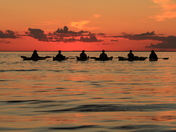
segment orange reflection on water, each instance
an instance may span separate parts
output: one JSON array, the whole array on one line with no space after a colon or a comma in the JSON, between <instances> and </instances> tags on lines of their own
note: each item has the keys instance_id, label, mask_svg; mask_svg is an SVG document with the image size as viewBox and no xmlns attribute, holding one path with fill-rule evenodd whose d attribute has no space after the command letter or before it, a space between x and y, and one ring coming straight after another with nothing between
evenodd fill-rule
<instances>
[{"instance_id":1,"label":"orange reflection on water","mask_svg":"<svg viewBox=\"0 0 176 132\"><path fill-rule=\"evenodd\" d=\"M62 113L57 112L55 113L49 114L45 114L39 113L42 115L24 116L13 116L1 115L0 118L0 126L7 127L8 127L13 124L13 127L16 127L23 128L23 126L27 127L28 126L37 127L45 125L49 125L54 124L56 125L61 124L66 125L66 127L70 126L89 125L104 125L109 126L107 125L114 126L112 125L118 126L122 123L123 125L127 124L131 121L133 121L133 125L139 125L148 122L148 124L159 125L166 125L166 121L168 126L173 126L173 124L176 120L176 111L156 112L135 112L125 111L127 112L118 111L114 112L110 111L111 112L82 112Z\"/></svg>"}]
</instances>

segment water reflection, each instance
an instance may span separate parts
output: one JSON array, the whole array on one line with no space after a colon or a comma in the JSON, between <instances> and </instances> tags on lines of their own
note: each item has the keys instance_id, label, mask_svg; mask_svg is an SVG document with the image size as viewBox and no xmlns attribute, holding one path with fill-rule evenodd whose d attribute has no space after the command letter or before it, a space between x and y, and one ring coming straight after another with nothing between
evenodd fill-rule
<instances>
[{"instance_id":1,"label":"water reflection","mask_svg":"<svg viewBox=\"0 0 176 132\"><path fill-rule=\"evenodd\" d=\"M121 62L117 60L113 60L108 62L102 62L91 60L84 62L78 62L74 59L63 62L54 62L51 60L32 62L21 61L19 58L14 58L13 61L6 61L1 58L0 80L0 91L1 99L0 103L1 107L0 112L0 129L6 131L55 131L59 130L64 131L75 131L77 132L88 131L160 131L175 130L176 116L175 93L176 95L175 84L176 75L175 68L175 63L174 59L168 60L167 63L163 60L155 62L143 61L145 62ZM110 56L116 55L116 53L110 51ZM94 56L98 54L93 52ZM49 53L43 53L44 56ZM72 56L77 55L74 52ZM16 55L21 56L18 52ZM163 52L161 55L165 56Z\"/></svg>"}]
</instances>

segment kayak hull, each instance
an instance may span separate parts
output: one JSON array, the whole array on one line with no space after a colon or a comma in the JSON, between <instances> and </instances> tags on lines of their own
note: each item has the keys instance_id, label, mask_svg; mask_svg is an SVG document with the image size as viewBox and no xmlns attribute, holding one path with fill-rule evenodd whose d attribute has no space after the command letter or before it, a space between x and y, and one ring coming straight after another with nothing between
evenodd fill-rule
<instances>
[{"instance_id":1,"label":"kayak hull","mask_svg":"<svg viewBox=\"0 0 176 132\"><path fill-rule=\"evenodd\" d=\"M49 57L42 57L34 58L23 56L20 57L24 59L22 60L34 60L32 61L44 60Z\"/></svg>"},{"instance_id":2,"label":"kayak hull","mask_svg":"<svg viewBox=\"0 0 176 132\"><path fill-rule=\"evenodd\" d=\"M85 59L79 58L81 57L76 56L77 61L85 61L89 60L89 57L88 57Z\"/></svg>"},{"instance_id":3,"label":"kayak hull","mask_svg":"<svg viewBox=\"0 0 176 132\"><path fill-rule=\"evenodd\" d=\"M149 61L158 61L158 59L149 59Z\"/></svg>"},{"instance_id":4,"label":"kayak hull","mask_svg":"<svg viewBox=\"0 0 176 132\"><path fill-rule=\"evenodd\" d=\"M61 61L69 59L67 58L69 57L61 58L53 57L53 61Z\"/></svg>"},{"instance_id":5,"label":"kayak hull","mask_svg":"<svg viewBox=\"0 0 176 132\"><path fill-rule=\"evenodd\" d=\"M119 61L142 61L146 60L147 57L135 57L134 59L130 59L126 57L118 57Z\"/></svg>"},{"instance_id":6,"label":"kayak hull","mask_svg":"<svg viewBox=\"0 0 176 132\"><path fill-rule=\"evenodd\" d=\"M109 57L105 59L99 58L95 58L97 57L93 58L98 61L106 61L114 59L112 58L114 57Z\"/></svg>"}]
</instances>

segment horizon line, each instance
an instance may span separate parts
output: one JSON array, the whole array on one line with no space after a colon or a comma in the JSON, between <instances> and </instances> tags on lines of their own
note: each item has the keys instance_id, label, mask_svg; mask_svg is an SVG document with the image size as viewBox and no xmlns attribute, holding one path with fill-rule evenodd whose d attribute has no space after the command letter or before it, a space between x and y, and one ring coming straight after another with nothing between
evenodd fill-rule
<instances>
[{"instance_id":1,"label":"horizon line","mask_svg":"<svg viewBox=\"0 0 176 132\"><path fill-rule=\"evenodd\" d=\"M14 51L8 50L10 51L7 50L5 51L0 51L1 52L33 52L33 50L28 50L30 51L24 50L18 50ZM105 52L129 52L129 50L122 50L124 51L118 50L105 50ZM82 52L82 50L69 50L71 51L67 50L60 50L63 52ZM176 52L176 50L171 50L173 51L167 50L154 50L157 52ZM149 52L152 50L131 50L134 52ZM54 51L53 49L52 51L44 50L43 51L37 50L39 52L58 52L58 50ZM102 50L93 50L95 51L88 50L84 50L87 52L102 52Z\"/></svg>"}]
</instances>

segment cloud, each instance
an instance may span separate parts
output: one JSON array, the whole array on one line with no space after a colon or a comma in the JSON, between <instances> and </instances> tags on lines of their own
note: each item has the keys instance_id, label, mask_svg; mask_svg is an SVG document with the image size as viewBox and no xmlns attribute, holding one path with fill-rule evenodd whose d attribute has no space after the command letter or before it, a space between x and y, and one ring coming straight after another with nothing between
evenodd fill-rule
<instances>
[{"instance_id":1,"label":"cloud","mask_svg":"<svg viewBox=\"0 0 176 132\"><path fill-rule=\"evenodd\" d=\"M161 15L154 15L156 16L150 18L153 18L157 21L164 21L165 19L169 19L176 18L176 12L175 12L167 11L169 12L165 12Z\"/></svg>"},{"instance_id":2,"label":"cloud","mask_svg":"<svg viewBox=\"0 0 176 132\"><path fill-rule=\"evenodd\" d=\"M34 38L39 40L40 41L48 41L47 37L43 30L39 29L35 29L29 28L28 29L29 32L27 32L28 35Z\"/></svg>"},{"instance_id":3,"label":"cloud","mask_svg":"<svg viewBox=\"0 0 176 132\"><path fill-rule=\"evenodd\" d=\"M148 48L152 48L167 49L176 49L176 36L170 36L166 37L162 37L162 38L157 37L163 41L159 43L154 45L155 44L150 44L152 45L145 47Z\"/></svg>"},{"instance_id":4,"label":"cloud","mask_svg":"<svg viewBox=\"0 0 176 132\"><path fill-rule=\"evenodd\" d=\"M70 29L66 26L62 27L64 28L58 28L55 32L46 34L45 35L44 30L33 28L28 28L28 32L27 30L26 35L34 38L38 40L38 41L51 42L77 42L75 41L81 42L79 41L84 42L99 42L103 40L98 40L95 35L96 34L92 34L88 31L82 31L82 30L78 32L73 31L69 30ZM79 37L81 38L78 38Z\"/></svg>"},{"instance_id":5,"label":"cloud","mask_svg":"<svg viewBox=\"0 0 176 132\"><path fill-rule=\"evenodd\" d=\"M91 22L87 20L86 20L82 20L75 22L71 22L71 26L74 27L75 27L81 30L85 27L83 26L87 24Z\"/></svg>"},{"instance_id":6,"label":"cloud","mask_svg":"<svg viewBox=\"0 0 176 132\"><path fill-rule=\"evenodd\" d=\"M19 35L15 33L15 32L11 30L7 30L4 32L0 30L0 38L19 38Z\"/></svg>"},{"instance_id":7,"label":"cloud","mask_svg":"<svg viewBox=\"0 0 176 132\"><path fill-rule=\"evenodd\" d=\"M129 34L123 33L123 36L114 36L115 38L120 37L126 38L130 40L149 40L160 41L156 44L151 44L150 46L146 46L146 48L162 49L176 49L176 36L160 36L163 34L159 35L155 34L154 31L153 32L149 32L138 34Z\"/></svg>"},{"instance_id":8,"label":"cloud","mask_svg":"<svg viewBox=\"0 0 176 132\"><path fill-rule=\"evenodd\" d=\"M0 40L0 43L6 44L10 43L10 41Z\"/></svg>"},{"instance_id":9,"label":"cloud","mask_svg":"<svg viewBox=\"0 0 176 132\"><path fill-rule=\"evenodd\" d=\"M88 26L86 25L92 22L88 20L81 20L79 21L75 22L77 21L71 22L70 26L73 27L75 27L79 29L80 30L91 30L100 29L100 27L94 27Z\"/></svg>"},{"instance_id":10,"label":"cloud","mask_svg":"<svg viewBox=\"0 0 176 132\"><path fill-rule=\"evenodd\" d=\"M90 20L84 20L72 21L70 25L73 27L75 27L79 29L80 30L87 29L85 30L90 30L99 29L99 27L93 27L85 26L90 23L91 23L96 19L102 16L99 14L94 14L88 19Z\"/></svg>"},{"instance_id":11,"label":"cloud","mask_svg":"<svg viewBox=\"0 0 176 132\"><path fill-rule=\"evenodd\" d=\"M149 17L152 18L153 18L157 21L163 21L167 19L169 19L176 18L176 1L172 0L152 0L154 3L158 4L158 5L162 10L161 14Z\"/></svg>"},{"instance_id":12,"label":"cloud","mask_svg":"<svg viewBox=\"0 0 176 132\"><path fill-rule=\"evenodd\" d=\"M99 14L95 14L94 13L93 18L98 18L102 16Z\"/></svg>"},{"instance_id":13,"label":"cloud","mask_svg":"<svg viewBox=\"0 0 176 132\"><path fill-rule=\"evenodd\" d=\"M145 32L147 33L135 34L129 34L123 33L123 36L119 36L121 37L128 38L126 39L133 40L152 40L161 41L165 41L166 39L166 37L157 36L154 32Z\"/></svg>"}]
</instances>

